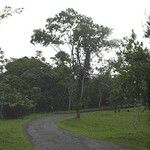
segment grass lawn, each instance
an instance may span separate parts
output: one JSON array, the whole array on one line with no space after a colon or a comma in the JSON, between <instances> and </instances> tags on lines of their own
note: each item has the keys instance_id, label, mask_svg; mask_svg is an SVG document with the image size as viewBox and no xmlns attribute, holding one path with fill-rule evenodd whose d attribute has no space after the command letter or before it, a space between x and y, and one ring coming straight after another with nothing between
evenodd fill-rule
<instances>
[{"instance_id":1,"label":"grass lawn","mask_svg":"<svg viewBox=\"0 0 150 150\"><path fill-rule=\"evenodd\" d=\"M28 122L32 120L32 119L40 116L45 114L33 114L31 115L30 115L20 119L4 120L0 120L0 150L31 150L32 148L32 147L27 138L24 132L23 125Z\"/></svg>"},{"instance_id":2,"label":"grass lawn","mask_svg":"<svg viewBox=\"0 0 150 150\"><path fill-rule=\"evenodd\" d=\"M139 115L137 115L137 111L135 114L135 110L131 109L129 113L125 110L123 110L119 113L115 113L112 111L102 111L85 114L82 114L80 119L74 118L63 120L62 119L59 123L58 121L58 126L74 133L79 133L79 134L98 139L100 139L117 143L131 147L134 149L139 150L150 150L150 111L146 111L142 112L140 111Z\"/></svg>"}]
</instances>

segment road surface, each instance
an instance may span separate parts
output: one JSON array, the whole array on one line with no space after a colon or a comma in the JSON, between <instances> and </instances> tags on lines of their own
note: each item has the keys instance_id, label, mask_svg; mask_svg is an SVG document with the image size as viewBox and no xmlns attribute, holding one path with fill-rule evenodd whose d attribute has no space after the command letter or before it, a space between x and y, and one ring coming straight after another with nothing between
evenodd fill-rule
<instances>
[{"instance_id":1,"label":"road surface","mask_svg":"<svg viewBox=\"0 0 150 150\"><path fill-rule=\"evenodd\" d=\"M56 126L55 122L65 117L70 117L70 115L62 114L54 114L52 115L51 115L34 120L26 126L26 130L31 142L33 146L33 150L130 150L127 148L125 148L119 145L114 144L107 142L99 140L97 140L78 135L75 135L59 128Z\"/></svg>"}]
</instances>

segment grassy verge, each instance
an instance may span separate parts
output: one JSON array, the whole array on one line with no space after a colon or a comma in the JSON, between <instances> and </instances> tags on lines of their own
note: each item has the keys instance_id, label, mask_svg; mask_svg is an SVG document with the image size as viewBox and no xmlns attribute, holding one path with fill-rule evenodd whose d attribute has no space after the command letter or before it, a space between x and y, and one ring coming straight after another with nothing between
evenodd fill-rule
<instances>
[{"instance_id":1,"label":"grassy verge","mask_svg":"<svg viewBox=\"0 0 150 150\"><path fill-rule=\"evenodd\" d=\"M6 120L0 120L0 150L31 150L32 148L32 147L27 138L24 132L23 126L28 122L32 120L34 118L39 117L46 114L34 114L27 116L23 118L18 119Z\"/></svg>"},{"instance_id":2,"label":"grassy verge","mask_svg":"<svg viewBox=\"0 0 150 150\"><path fill-rule=\"evenodd\" d=\"M122 144L133 148L139 150L150 150L150 119L149 114L150 116L150 111L145 111L138 114L133 109L128 112L126 110L122 111L119 113L114 113L113 111L109 111L95 112L86 114L82 114L80 119L73 118L60 121L58 124L59 127L66 129L74 133L79 133L79 134L94 138L99 139L110 141L116 143Z\"/></svg>"}]
</instances>

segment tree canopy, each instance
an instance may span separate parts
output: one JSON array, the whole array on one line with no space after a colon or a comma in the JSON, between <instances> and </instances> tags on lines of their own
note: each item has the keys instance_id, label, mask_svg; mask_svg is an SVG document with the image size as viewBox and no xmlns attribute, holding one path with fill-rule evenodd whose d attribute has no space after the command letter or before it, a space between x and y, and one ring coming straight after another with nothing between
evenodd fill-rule
<instances>
[{"instance_id":1,"label":"tree canopy","mask_svg":"<svg viewBox=\"0 0 150 150\"><path fill-rule=\"evenodd\" d=\"M74 78L78 78L77 93L77 106L78 116L79 118L79 114L80 104L82 100L83 94L84 82L84 78L89 75L89 71L91 70L92 66L91 67L92 56L99 56L99 53L104 49L110 48L111 47L116 46L116 42L113 40L109 40L109 38L108 38L112 31L112 29L102 26L104 25L99 25L93 22L92 18L87 17L78 13L73 9L69 8L64 11L62 11L54 17L52 18L48 18L47 20L47 24L45 25L45 29L42 29L34 30L34 34L32 36L31 43L35 44L39 43L45 46L51 45L54 49L58 51L59 50L61 51L62 46L66 45L69 48L71 56L71 64L72 70L74 74Z\"/></svg>"}]
</instances>

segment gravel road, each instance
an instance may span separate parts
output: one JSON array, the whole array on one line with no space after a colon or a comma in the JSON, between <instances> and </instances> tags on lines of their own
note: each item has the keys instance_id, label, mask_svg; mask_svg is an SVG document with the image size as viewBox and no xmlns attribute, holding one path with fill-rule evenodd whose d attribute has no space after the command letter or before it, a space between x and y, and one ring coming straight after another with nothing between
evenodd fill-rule
<instances>
[{"instance_id":1,"label":"gravel road","mask_svg":"<svg viewBox=\"0 0 150 150\"><path fill-rule=\"evenodd\" d=\"M130 150L127 148L125 148L119 145L113 144L111 143L93 139L82 136L72 134L57 127L55 123L58 120L65 117L70 117L70 115L63 114L65 115L59 114L54 114L52 115L51 115L34 120L26 126L26 130L29 137L33 146L33 150Z\"/></svg>"}]
</instances>

